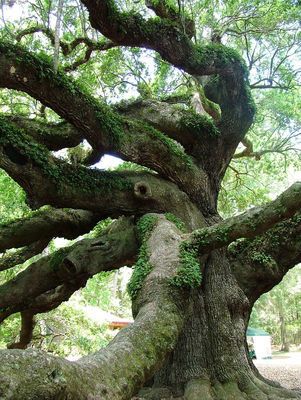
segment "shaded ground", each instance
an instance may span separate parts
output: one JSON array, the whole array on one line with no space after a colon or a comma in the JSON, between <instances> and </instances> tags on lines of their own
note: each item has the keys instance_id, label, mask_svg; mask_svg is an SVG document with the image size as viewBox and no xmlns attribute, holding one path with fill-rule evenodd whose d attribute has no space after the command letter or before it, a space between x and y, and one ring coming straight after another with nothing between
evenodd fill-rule
<instances>
[{"instance_id":1,"label":"shaded ground","mask_svg":"<svg viewBox=\"0 0 301 400\"><path fill-rule=\"evenodd\" d=\"M301 352L279 353L281 352L273 354L273 359L267 360L254 360L254 363L262 375L272 380L277 381L283 386L287 388L301 391Z\"/></svg>"}]
</instances>

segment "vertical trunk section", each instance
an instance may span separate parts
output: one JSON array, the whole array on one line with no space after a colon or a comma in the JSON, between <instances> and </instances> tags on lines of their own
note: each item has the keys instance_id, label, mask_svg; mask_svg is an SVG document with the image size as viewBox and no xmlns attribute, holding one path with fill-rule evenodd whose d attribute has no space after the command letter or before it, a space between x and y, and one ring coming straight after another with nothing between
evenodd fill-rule
<instances>
[{"instance_id":1,"label":"vertical trunk section","mask_svg":"<svg viewBox=\"0 0 301 400\"><path fill-rule=\"evenodd\" d=\"M159 388L164 388L176 398L183 395L185 400L230 400L251 399L262 400L288 398L299 398L297 393L271 386L265 380L261 380L258 372L247 356L245 334L251 308L247 298L239 286L233 275L224 249L213 252L207 260L204 268L202 285L199 289L192 292L185 325L176 347L161 370L154 376L153 393L159 393ZM150 399L161 399L160 395L153 397L152 393Z\"/></svg>"},{"instance_id":2,"label":"vertical trunk section","mask_svg":"<svg viewBox=\"0 0 301 400\"><path fill-rule=\"evenodd\" d=\"M230 270L230 267L223 250L212 253L206 263L203 274L203 281L200 289L195 289L192 294L184 329L175 350L170 356L168 361L162 370L157 373L154 382L155 386L167 386L172 387L175 395L183 393L186 383L193 379L207 379L223 382L237 380L237 374L249 371L249 365L245 350L245 320L249 310L249 302L238 285Z\"/></svg>"}]
</instances>

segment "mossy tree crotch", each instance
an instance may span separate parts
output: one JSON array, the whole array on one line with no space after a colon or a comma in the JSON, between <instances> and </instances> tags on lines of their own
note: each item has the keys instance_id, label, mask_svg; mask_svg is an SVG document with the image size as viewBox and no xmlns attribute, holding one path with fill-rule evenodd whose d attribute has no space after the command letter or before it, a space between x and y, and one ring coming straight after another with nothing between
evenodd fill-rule
<instances>
[{"instance_id":1,"label":"mossy tree crotch","mask_svg":"<svg viewBox=\"0 0 301 400\"><path fill-rule=\"evenodd\" d=\"M0 250L21 248L0 267L5 270L41 251L53 237L61 235L71 239L88 232L102 219L110 217L115 221L94 238L80 240L71 246L40 259L0 287L0 321L17 312L22 312L21 339L11 350L0 351L0 399L130 400L134 395L147 399L224 400L273 400L301 398L297 392L286 390L262 377L248 358L245 333L252 307L257 298L280 282L287 271L301 261L301 183L296 183L271 203L223 221L217 211L217 201L223 177L238 145L245 137L253 121L255 110L249 88L246 66L238 53L220 44L195 45L192 40L194 25L188 18L184 28L176 9L169 7L167 1L146 1L147 5L158 17L146 19L134 12L121 13L114 0L81 0L89 14L91 26L107 38L113 46L141 47L155 51L167 62L191 75L196 81L206 75L202 96L207 108L218 110L218 118L198 114L181 103L177 104L151 99L111 107L89 95L62 71L54 72L52 64L18 45L2 42L0 46L0 87L24 92L55 112L65 121L57 125L45 121L2 115L0 123L0 166L26 191L28 204L34 209L47 205L25 218L0 227ZM98 272L113 270L124 265L133 266L134 272L129 285L135 323L121 331L105 349L72 362L35 350L24 350L31 338L34 315L54 309ZM87 168L107 152L146 167L139 172L130 170L111 172ZM92 147L91 153L76 165L55 157L52 151L80 144L85 138Z\"/></svg>"}]
</instances>

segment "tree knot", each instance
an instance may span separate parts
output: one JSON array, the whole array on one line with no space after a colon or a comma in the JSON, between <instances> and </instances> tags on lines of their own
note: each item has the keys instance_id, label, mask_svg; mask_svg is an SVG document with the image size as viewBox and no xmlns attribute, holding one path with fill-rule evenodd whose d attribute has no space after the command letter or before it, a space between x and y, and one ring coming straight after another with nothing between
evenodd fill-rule
<instances>
[{"instance_id":1,"label":"tree knot","mask_svg":"<svg viewBox=\"0 0 301 400\"><path fill-rule=\"evenodd\" d=\"M152 194L150 186L147 183L143 182L137 182L134 187L134 193L136 197L143 199L148 199L152 197Z\"/></svg>"}]
</instances>

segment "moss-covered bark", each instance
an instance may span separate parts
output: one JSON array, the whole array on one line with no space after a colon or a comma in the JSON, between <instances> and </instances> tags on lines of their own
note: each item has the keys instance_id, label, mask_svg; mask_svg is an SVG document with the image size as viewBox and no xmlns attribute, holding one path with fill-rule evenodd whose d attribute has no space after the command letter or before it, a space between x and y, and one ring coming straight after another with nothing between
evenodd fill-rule
<instances>
[{"instance_id":1,"label":"moss-covered bark","mask_svg":"<svg viewBox=\"0 0 301 400\"><path fill-rule=\"evenodd\" d=\"M49 292L55 290L63 285L67 285L71 282L71 292L69 296L76 290L84 285L89 278L101 271L105 271L121 267L127 264L130 265L134 262L137 251L137 241L133 223L127 219L120 219L113 223L101 233L99 237L92 239L84 239L77 242L72 246L60 249L48 256L42 258L32 264L25 270L21 272L14 278L1 285L0 290L0 321L17 312L29 309L35 313L40 312L38 298L46 293L46 301L41 307L44 312L47 305L47 296ZM53 298L49 294L49 309L52 309ZM66 300L64 291L58 295L61 295L61 301ZM59 301L56 297L55 304Z\"/></svg>"},{"instance_id":2,"label":"moss-covered bark","mask_svg":"<svg viewBox=\"0 0 301 400\"><path fill-rule=\"evenodd\" d=\"M0 252L12 248L16 248L26 246L41 239L41 232L43 232L43 240L49 240L56 236L62 236L69 239L73 239L82 234L87 232L92 229L95 224L99 221L99 217L91 212L86 210L66 209L53 209L49 207L42 208L44 209L33 212L27 217L12 221L12 222L0 225Z\"/></svg>"},{"instance_id":3,"label":"moss-covered bark","mask_svg":"<svg viewBox=\"0 0 301 400\"><path fill-rule=\"evenodd\" d=\"M53 399L57 398L66 399L87 399L91 398L104 400L119 399L129 399L155 371L163 363L167 352L171 351L175 345L183 324L185 313L186 296L182 289L176 289L169 286L169 281L176 273L176 267L179 262L179 246L182 240L182 235L174 225L162 216L157 216L158 220L147 241L150 254L150 259L153 269L145 279L135 301L135 323L120 332L107 348L73 363L56 358L39 351L28 351L24 352L14 351L0 353L0 394L3 399Z\"/></svg>"}]
</instances>

